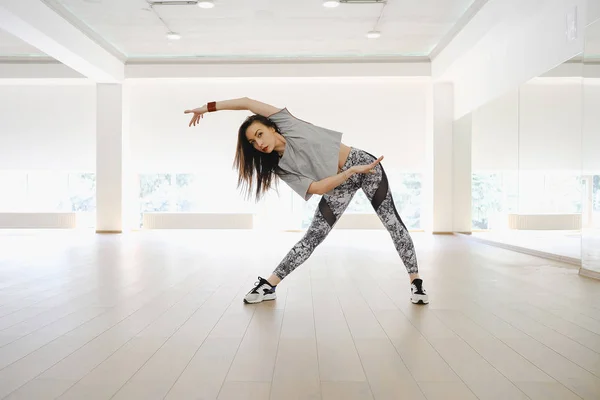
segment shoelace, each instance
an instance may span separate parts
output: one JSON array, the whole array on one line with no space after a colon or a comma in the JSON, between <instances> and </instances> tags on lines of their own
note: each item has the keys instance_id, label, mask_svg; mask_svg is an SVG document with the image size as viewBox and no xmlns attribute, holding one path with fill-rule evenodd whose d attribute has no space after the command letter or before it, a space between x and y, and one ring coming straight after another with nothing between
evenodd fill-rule
<instances>
[{"instance_id":1,"label":"shoelace","mask_svg":"<svg viewBox=\"0 0 600 400\"><path fill-rule=\"evenodd\" d=\"M263 279L260 278L262 277L258 277L259 280L255 282L255 286L254 287L253 292L257 292L260 286L261 286L265 283Z\"/></svg>"},{"instance_id":2,"label":"shoelace","mask_svg":"<svg viewBox=\"0 0 600 400\"><path fill-rule=\"evenodd\" d=\"M420 292L424 294L426 293L424 288L422 287L419 289L416 284L412 284L413 292L415 293Z\"/></svg>"}]
</instances>

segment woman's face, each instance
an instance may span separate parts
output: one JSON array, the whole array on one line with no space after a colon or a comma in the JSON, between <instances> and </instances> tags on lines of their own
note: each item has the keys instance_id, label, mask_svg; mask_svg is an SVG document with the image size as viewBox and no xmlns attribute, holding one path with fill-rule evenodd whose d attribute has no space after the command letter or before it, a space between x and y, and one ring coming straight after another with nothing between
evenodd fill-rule
<instances>
[{"instance_id":1,"label":"woman's face","mask_svg":"<svg viewBox=\"0 0 600 400\"><path fill-rule=\"evenodd\" d=\"M246 137L251 145L257 150L263 153L270 153L273 151L276 144L276 132L274 128L270 128L257 121L255 121L250 125L246 131Z\"/></svg>"}]
</instances>

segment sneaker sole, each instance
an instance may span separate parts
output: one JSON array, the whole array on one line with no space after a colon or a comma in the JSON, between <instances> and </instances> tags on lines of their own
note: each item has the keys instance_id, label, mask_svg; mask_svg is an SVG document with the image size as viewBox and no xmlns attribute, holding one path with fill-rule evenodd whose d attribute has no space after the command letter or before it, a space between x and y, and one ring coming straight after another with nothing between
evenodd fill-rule
<instances>
[{"instance_id":1,"label":"sneaker sole","mask_svg":"<svg viewBox=\"0 0 600 400\"><path fill-rule=\"evenodd\" d=\"M256 304L260 303L264 301L271 301L276 299L276 295L275 297L265 297L262 299L255 301L249 301L245 299L243 300L245 304Z\"/></svg>"},{"instance_id":2,"label":"sneaker sole","mask_svg":"<svg viewBox=\"0 0 600 400\"><path fill-rule=\"evenodd\" d=\"M419 295L416 295L410 299L413 304L429 304L429 301L427 296Z\"/></svg>"}]
</instances>

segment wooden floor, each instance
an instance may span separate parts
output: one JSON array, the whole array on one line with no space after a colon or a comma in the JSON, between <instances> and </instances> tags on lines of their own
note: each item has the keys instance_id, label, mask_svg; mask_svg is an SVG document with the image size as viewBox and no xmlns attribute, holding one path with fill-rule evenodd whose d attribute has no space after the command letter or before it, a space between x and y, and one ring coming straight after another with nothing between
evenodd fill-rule
<instances>
[{"instance_id":1,"label":"wooden floor","mask_svg":"<svg viewBox=\"0 0 600 400\"><path fill-rule=\"evenodd\" d=\"M251 306L241 302L259 274L267 276L300 235L291 233L275 236L262 232L143 232L120 236L68 232L0 233L0 399L237 399L418 399L439 400L600 399L600 282L578 276L575 268L449 236L414 235L422 272L432 303L427 306L410 305L407 275L385 231L335 231L311 258L279 286L277 301Z\"/></svg>"}]
</instances>

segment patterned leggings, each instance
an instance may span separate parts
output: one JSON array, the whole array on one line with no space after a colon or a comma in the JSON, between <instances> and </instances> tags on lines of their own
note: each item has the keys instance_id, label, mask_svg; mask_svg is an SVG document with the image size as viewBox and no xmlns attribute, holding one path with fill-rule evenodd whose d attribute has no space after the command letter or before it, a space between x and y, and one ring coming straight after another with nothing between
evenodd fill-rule
<instances>
[{"instance_id":1,"label":"patterned leggings","mask_svg":"<svg viewBox=\"0 0 600 400\"><path fill-rule=\"evenodd\" d=\"M304 237L296 243L273 273L282 279L307 260L319 244L321 244L332 229L350 203L358 189L362 189L370 201L380 219L390 234L397 250L406 268L408 273L418 273L417 259L413 243L408 231L396 210L388 184L388 180L381 163L374 168L374 173L366 174L356 174L341 185L335 188L332 194L323 196L315 213L314 218ZM346 170L352 166L369 164L376 160L375 157L361 150L352 148L342 171Z\"/></svg>"}]
</instances>

